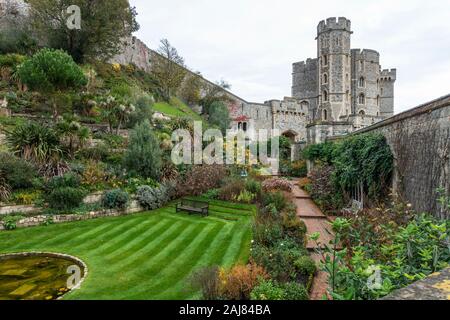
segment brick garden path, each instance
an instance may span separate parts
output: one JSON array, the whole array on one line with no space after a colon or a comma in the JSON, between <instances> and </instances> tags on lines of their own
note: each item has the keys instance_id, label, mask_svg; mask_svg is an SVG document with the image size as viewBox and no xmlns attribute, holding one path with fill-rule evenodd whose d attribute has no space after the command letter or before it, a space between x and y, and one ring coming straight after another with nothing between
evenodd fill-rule
<instances>
[{"instance_id":1,"label":"brick garden path","mask_svg":"<svg viewBox=\"0 0 450 320\"><path fill-rule=\"evenodd\" d=\"M331 230L331 226L329 224L330 220L321 211L306 192L301 189L295 184L292 192L294 197L294 202L297 206L297 216L304 221L307 228L307 232L308 236L316 232L320 232L320 242L328 244L333 238L333 234ZM310 298L313 300L322 300L323 297L327 295L328 278L326 273L322 271L319 271L314 280L312 285ZM317 263L322 259L315 251L317 247L313 241L308 241L307 246L306 246L312 257Z\"/></svg>"}]
</instances>

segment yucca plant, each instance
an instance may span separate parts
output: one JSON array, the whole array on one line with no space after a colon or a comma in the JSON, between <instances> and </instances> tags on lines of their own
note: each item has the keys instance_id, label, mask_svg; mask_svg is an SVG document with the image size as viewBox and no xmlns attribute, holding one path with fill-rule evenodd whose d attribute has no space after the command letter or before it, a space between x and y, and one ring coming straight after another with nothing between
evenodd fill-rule
<instances>
[{"instance_id":1,"label":"yucca plant","mask_svg":"<svg viewBox=\"0 0 450 320\"><path fill-rule=\"evenodd\" d=\"M15 154L25 159L40 165L50 161L58 161L63 157L64 151L60 144L58 134L51 127L30 121L16 127L11 131L6 131L7 143Z\"/></svg>"}]
</instances>

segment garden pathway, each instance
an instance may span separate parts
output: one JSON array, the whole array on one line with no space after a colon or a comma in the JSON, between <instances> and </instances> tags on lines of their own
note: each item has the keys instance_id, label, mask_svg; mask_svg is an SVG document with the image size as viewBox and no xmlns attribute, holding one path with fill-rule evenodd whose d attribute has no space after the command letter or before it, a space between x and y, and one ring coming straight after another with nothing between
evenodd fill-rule
<instances>
[{"instance_id":1,"label":"garden pathway","mask_svg":"<svg viewBox=\"0 0 450 320\"><path fill-rule=\"evenodd\" d=\"M294 197L294 202L297 206L297 216L304 221L307 228L308 239L311 234L318 232L321 234L320 242L327 244L333 239L333 234L329 223L330 221L328 217L324 214L322 212L312 200L308 193L301 189L295 184L292 192ZM327 294L328 279L326 273L320 270L314 279L310 296L311 300L322 300ZM312 241L309 240L306 246L312 257L317 263L321 260L321 256L316 253L317 245Z\"/></svg>"}]
</instances>

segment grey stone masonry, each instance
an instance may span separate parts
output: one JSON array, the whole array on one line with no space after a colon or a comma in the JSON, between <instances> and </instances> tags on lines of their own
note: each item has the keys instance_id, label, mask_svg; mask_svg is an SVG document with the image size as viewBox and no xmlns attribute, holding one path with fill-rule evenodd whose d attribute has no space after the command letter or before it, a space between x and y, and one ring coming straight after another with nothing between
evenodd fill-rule
<instances>
[{"instance_id":1,"label":"grey stone masonry","mask_svg":"<svg viewBox=\"0 0 450 320\"><path fill-rule=\"evenodd\" d=\"M440 300L450 300L450 267L440 272L435 273L423 280L415 283L405 288L396 291L381 300L395 301L396 300L433 300L431 301Z\"/></svg>"}]
</instances>

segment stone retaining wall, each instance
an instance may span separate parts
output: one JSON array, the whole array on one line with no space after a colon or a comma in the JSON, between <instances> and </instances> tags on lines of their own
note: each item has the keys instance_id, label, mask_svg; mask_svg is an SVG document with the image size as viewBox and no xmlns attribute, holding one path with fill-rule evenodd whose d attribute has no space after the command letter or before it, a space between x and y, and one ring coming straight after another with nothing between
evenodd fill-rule
<instances>
[{"instance_id":1,"label":"stone retaining wall","mask_svg":"<svg viewBox=\"0 0 450 320\"><path fill-rule=\"evenodd\" d=\"M75 214L67 215L40 215L32 217L28 217L20 220L16 223L17 228L24 228L31 227L40 226L49 222L57 224L77 221L81 221L99 218L110 217L114 217L136 213L140 212L145 211L139 204L136 200L132 200L126 210L107 210L95 211L80 215ZM0 222L0 231L5 229L2 222Z\"/></svg>"}]
</instances>

